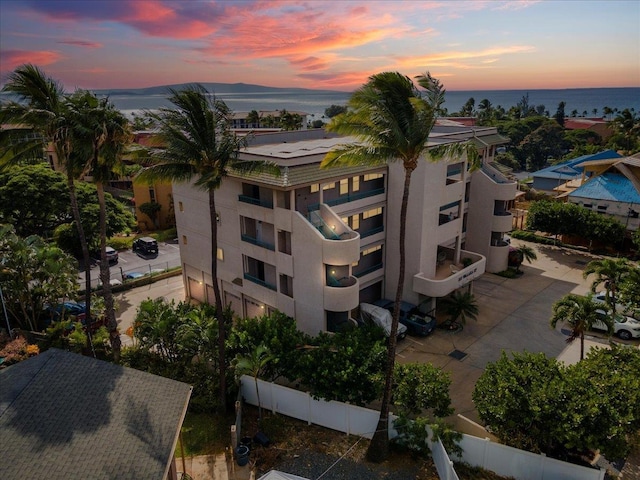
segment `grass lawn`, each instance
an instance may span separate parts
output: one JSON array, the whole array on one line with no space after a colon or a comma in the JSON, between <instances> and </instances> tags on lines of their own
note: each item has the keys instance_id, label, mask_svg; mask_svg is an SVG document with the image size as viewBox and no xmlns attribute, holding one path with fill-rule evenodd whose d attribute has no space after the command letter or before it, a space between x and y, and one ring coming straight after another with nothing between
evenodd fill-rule
<instances>
[{"instance_id":1,"label":"grass lawn","mask_svg":"<svg viewBox=\"0 0 640 480\"><path fill-rule=\"evenodd\" d=\"M234 417L208 413L192 413L188 412L185 418L182 429L182 436L184 452L185 456L208 455L225 452L225 447L231 444L230 427L234 422ZM176 452L176 456L182 456L179 445Z\"/></svg>"}]
</instances>

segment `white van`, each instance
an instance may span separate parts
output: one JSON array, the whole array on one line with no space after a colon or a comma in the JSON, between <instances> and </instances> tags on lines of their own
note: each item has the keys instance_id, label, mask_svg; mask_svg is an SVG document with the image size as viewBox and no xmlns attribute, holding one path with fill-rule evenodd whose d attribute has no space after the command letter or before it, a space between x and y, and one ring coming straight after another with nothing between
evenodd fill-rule
<instances>
[{"instance_id":1,"label":"white van","mask_svg":"<svg viewBox=\"0 0 640 480\"><path fill-rule=\"evenodd\" d=\"M365 323L371 324L372 323L380 327L384 330L386 336L389 337L391 332L392 320L392 316L390 311L384 308L374 305L366 303L360 303L360 314L361 320ZM405 339L407 332L407 328L405 325L398 323L397 338L400 339Z\"/></svg>"}]
</instances>

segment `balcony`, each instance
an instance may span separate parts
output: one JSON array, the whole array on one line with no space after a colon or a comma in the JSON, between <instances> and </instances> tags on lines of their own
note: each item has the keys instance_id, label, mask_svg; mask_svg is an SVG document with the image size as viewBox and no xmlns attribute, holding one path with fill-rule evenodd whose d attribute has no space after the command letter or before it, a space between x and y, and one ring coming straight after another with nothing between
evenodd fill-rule
<instances>
[{"instance_id":1,"label":"balcony","mask_svg":"<svg viewBox=\"0 0 640 480\"><path fill-rule=\"evenodd\" d=\"M261 279L253 276L247 273L244 273L244 279L274 291L278 291L276 286Z\"/></svg>"},{"instance_id":2,"label":"balcony","mask_svg":"<svg viewBox=\"0 0 640 480\"><path fill-rule=\"evenodd\" d=\"M347 265L359 260L360 254L360 235L344 224L340 218L325 205L321 204L319 210L311 211L306 218L308 222L318 233L321 237L321 242L323 254L323 263L333 265Z\"/></svg>"},{"instance_id":3,"label":"balcony","mask_svg":"<svg viewBox=\"0 0 640 480\"><path fill-rule=\"evenodd\" d=\"M273 209L273 200L262 199L240 194L237 199L241 202L259 206L270 209Z\"/></svg>"},{"instance_id":4,"label":"balcony","mask_svg":"<svg viewBox=\"0 0 640 480\"><path fill-rule=\"evenodd\" d=\"M427 277L423 272L416 274L413 278L413 290L418 293L432 297L442 297L480 277L485 272L486 262L486 257L469 251L462 250L460 255L462 259L469 258L472 263L466 267L453 261L452 249L444 249L446 255L441 255L437 263L435 273L432 277Z\"/></svg>"},{"instance_id":5,"label":"balcony","mask_svg":"<svg viewBox=\"0 0 640 480\"><path fill-rule=\"evenodd\" d=\"M357 278L353 276L349 276L334 280L328 280L327 284L324 288L324 309L334 311L347 311L356 308L359 302L359 282Z\"/></svg>"},{"instance_id":6,"label":"balcony","mask_svg":"<svg viewBox=\"0 0 640 480\"><path fill-rule=\"evenodd\" d=\"M245 234L241 234L241 240L248 243L265 248L272 251L275 251L275 245L258 239Z\"/></svg>"},{"instance_id":7,"label":"balcony","mask_svg":"<svg viewBox=\"0 0 640 480\"><path fill-rule=\"evenodd\" d=\"M494 212L492 219L492 230L499 232L507 232L512 230L513 226L513 216L511 212L507 211Z\"/></svg>"},{"instance_id":8,"label":"balcony","mask_svg":"<svg viewBox=\"0 0 640 480\"><path fill-rule=\"evenodd\" d=\"M334 199L330 199L325 201L326 205L333 206L355 201L373 196L382 194L385 192L384 188L379 188L375 189L364 191L353 192L345 195L342 195Z\"/></svg>"}]
</instances>

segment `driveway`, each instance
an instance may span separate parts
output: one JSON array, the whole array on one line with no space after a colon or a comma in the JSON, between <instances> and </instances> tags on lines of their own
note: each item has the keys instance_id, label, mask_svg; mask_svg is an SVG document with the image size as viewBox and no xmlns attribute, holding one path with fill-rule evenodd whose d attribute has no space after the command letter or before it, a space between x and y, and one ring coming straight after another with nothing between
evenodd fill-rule
<instances>
[{"instance_id":1,"label":"driveway","mask_svg":"<svg viewBox=\"0 0 640 480\"><path fill-rule=\"evenodd\" d=\"M599 257L568 249L523 242L513 239L513 245L526 244L535 249L538 259L521 267L523 275L513 280L486 273L474 282L473 289L480 311L477 321L468 320L462 332L452 333L437 329L431 336L425 338L409 337L399 343L397 360L402 363L409 362L430 362L450 372L452 381L450 393L456 413L480 424L471 396L476 382L487 364L500 358L502 352L542 352L551 357L558 357L566 347L566 336L561 332L562 324L555 330L550 328L549 323L553 303L565 294L572 293L582 295L589 291L591 278L583 279L583 269L588 262ZM607 339L594 333L592 340L607 345Z\"/></svg>"}]
</instances>

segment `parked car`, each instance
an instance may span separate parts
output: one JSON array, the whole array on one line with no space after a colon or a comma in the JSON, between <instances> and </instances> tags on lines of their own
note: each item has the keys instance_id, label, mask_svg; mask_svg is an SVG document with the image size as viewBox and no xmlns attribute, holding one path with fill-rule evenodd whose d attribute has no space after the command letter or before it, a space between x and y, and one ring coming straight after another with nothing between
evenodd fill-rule
<instances>
[{"instance_id":1,"label":"parked car","mask_svg":"<svg viewBox=\"0 0 640 480\"><path fill-rule=\"evenodd\" d=\"M111 265L117 264L119 259L118 253L114 248L107 246L106 249L107 262ZM92 252L92 256L96 263L100 263L101 257L100 251Z\"/></svg>"},{"instance_id":2,"label":"parked car","mask_svg":"<svg viewBox=\"0 0 640 480\"><path fill-rule=\"evenodd\" d=\"M66 301L53 306L46 306L45 308L54 321L56 321L64 317L65 318L68 316L74 316L78 317L82 316L86 314L86 305L84 302Z\"/></svg>"},{"instance_id":3,"label":"parked car","mask_svg":"<svg viewBox=\"0 0 640 480\"><path fill-rule=\"evenodd\" d=\"M593 295L592 300L597 303L605 305L607 304L606 297L607 299L607 293L606 291L602 291ZM624 312L625 308L623 304L616 302L615 307L616 312L620 312L620 313Z\"/></svg>"},{"instance_id":4,"label":"parked car","mask_svg":"<svg viewBox=\"0 0 640 480\"><path fill-rule=\"evenodd\" d=\"M360 315L362 323L376 325L380 327L384 330L386 336L389 337L391 332L392 320L391 313L386 309L372 304L364 303L360 303ZM407 332L407 327L399 323L397 331L397 339L405 339Z\"/></svg>"},{"instance_id":5,"label":"parked car","mask_svg":"<svg viewBox=\"0 0 640 480\"><path fill-rule=\"evenodd\" d=\"M122 285L122 281L118 279L114 278L111 278L109 282L111 286L117 286ZM99 279L98 282L97 286L100 287L102 286L102 283Z\"/></svg>"},{"instance_id":6,"label":"parked car","mask_svg":"<svg viewBox=\"0 0 640 480\"><path fill-rule=\"evenodd\" d=\"M134 280L142 277L146 275L145 274L141 272L128 272L123 275L123 278L125 281L130 280Z\"/></svg>"},{"instance_id":7,"label":"parked car","mask_svg":"<svg viewBox=\"0 0 640 480\"><path fill-rule=\"evenodd\" d=\"M408 333L420 336L426 336L433 332L436 326L436 319L432 316L426 315L420 312L417 306L403 300L400 305L400 309L399 322L408 328ZM387 310L393 315L395 303L394 301L386 299L380 299L373 304Z\"/></svg>"},{"instance_id":8,"label":"parked car","mask_svg":"<svg viewBox=\"0 0 640 480\"><path fill-rule=\"evenodd\" d=\"M616 313L614 316L614 335L618 336L620 339L627 340L634 338L640 338L640 321L636 320L633 318ZM605 323L601 320L599 320L591 326L595 329L602 330L607 330ZM610 315L603 310L597 310L596 313L599 318L603 319Z\"/></svg>"},{"instance_id":9,"label":"parked car","mask_svg":"<svg viewBox=\"0 0 640 480\"><path fill-rule=\"evenodd\" d=\"M134 240L132 248L134 252L140 253L144 255L158 255L158 243L154 238L150 237L141 237Z\"/></svg>"}]
</instances>

